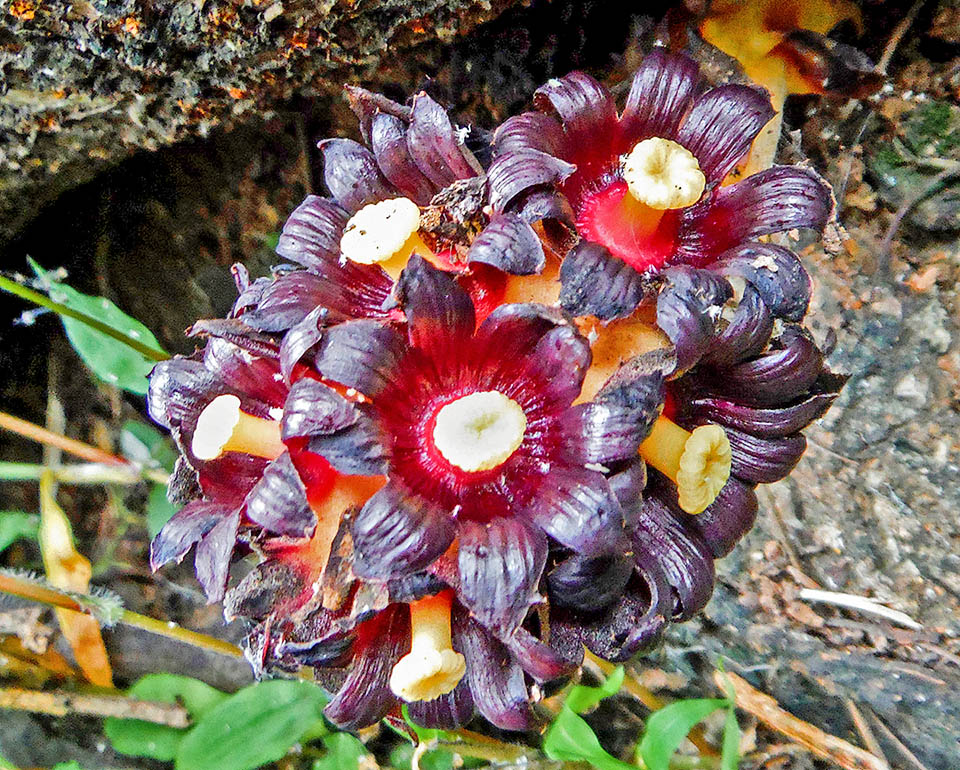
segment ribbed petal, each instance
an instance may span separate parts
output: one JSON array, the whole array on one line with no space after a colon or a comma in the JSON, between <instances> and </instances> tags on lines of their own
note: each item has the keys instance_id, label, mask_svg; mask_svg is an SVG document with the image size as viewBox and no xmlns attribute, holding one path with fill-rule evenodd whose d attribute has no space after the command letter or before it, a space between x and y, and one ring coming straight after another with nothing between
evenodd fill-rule
<instances>
[{"instance_id":1,"label":"ribbed petal","mask_svg":"<svg viewBox=\"0 0 960 770\"><path fill-rule=\"evenodd\" d=\"M443 510L391 481L371 497L361 509L350 517L350 528L356 552L354 570L358 576L369 579L385 580L421 570L446 551L455 536L454 520L448 511Z\"/></svg>"},{"instance_id":2,"label":"ribbed petal","mask_svg":"<svg viewBox=\"0 0 960 770\"><path fill-rule=\"evenodd\" d=\"M299 323L325 301L332 292L326 280L314 273L298 270L278 277L265 288L255 309L243 315L243 321L256 329L269 332L285 331Z\"/></svg>"},{"instance_id":3,"label":"ribbed petal","mask_svg":"<svg viewBox=\"0 0 960 770\"><path fill-rule=\"evenodd\" d=\"M534 105L543 112L553 108L561 120L566 138L566 145L575 153L579 147L604 145L615 138L617 131L617 114L615 102L605 87L590 76L578 71L574 71L559 79L551 79L534 93Z\"/></svg>"},{"instance_id":4,"label":"ribbed petal","mask_svg":"<svg viewBox=\"0 0 960 770\"><path fill-rule=\"evenodd\" d=\"M336 264L339 254L339 244L350 214L337 203L329 199L310 194L294 211L287 220L282 230L276 250L279 256L302 265L312 270L321 271L327 266Z\"/></svg>"},{"instance_id":5,"label":"ribbed petal","mask_svg":"<svg viewBox=\"0 0 960 770\"><path fill-rule=\"evenodd\" d=\"M372 476L385 474L389 468L389 437L385 436L380 424L370 413L367 407L361 405L355 407L356 421L351 425L328 435L319 434L310 438L307 446L310 451L320 455L335 469L343 474Z\"/></svg>"},{"instance_id":6,"label":"ribbed petal","mask_svg":"<svg viewBox=\"0 0 960 770\"><path fill-rule=\"evenodd\" d=\"M403 605L393 605L379 613L358 629L359 635L355 644L351 667L343 685L324 710L324 715L332 722L343 729L356 730L376 723L388 713L397 701L389 687L389 679L392 669L403 655L409 651L410 631L409 614Z\"/></svg>"},{"instance_id":7,"label":"ribbed petal","mask_svg":"<svg viewBox=\"0 0 960 770\"><path fill-rule=\"evenodd\" d=\"M512 361L528 358L535 364L530 352L542 338L557 327L571 326L572 321L562 310L535 303L517 303L497 306L480 325L475 336L477 347L485 353L483 357L491 360Z\"/></svg>"},{"instance_id":8,"label":"ribbed petal","mask_svg":"<svg viewBox=\"0 0 960 770\"><path fill-rule=\"evenodd\" d=\"M316 380L305 378L294 383L285 402L282 423L282 440L319 435L328 435L352 426L359 420L359 413L354 405L331 388Z\"/></svg>"},{"instance_id":9,"label":"ribbed petal","mask_svg":"<svg viewBox=\"0 0 960 770\"><path fill-rule=\"evenodd\" d=\"M239 507L246 495L259 480L270 460L241 452L226 452L215 460L203 462L196 461L198 482L205 496L218 502Z\"/></svg>"},{"instance_id":10,"label":"ribbed petal","mask_svg":"<svg viewBox=\"0 0 960 770\"><path fill-rule=\"evenodd\" d=\"M777 317L792 321L800 321L806 314L812 290L812 281L795 253L776 245L750 242L725 251L709 268L724 275L740 276L755 288L772 314Z\"/></svg>"},{"instance_id":11,"label":"ribbed petal","mask_svg":"<svg viewBox=\"0 0 960 770\"><path fill-rule=\"evenodd\" d=\"M408 262L397 283L397 297L406 315L409 340L412 345L421 349L443 351L455 344L461 344L473 334L475 327L475 313L473 304L467 292L459 285L451 274L439 270L415 253Z\"/></svg>"},{"instance_id":12,"label":"ribbed petal","mask_svg":"<svg viewBox=\"0 0 960 770\"><path fill-rule=\"evenodd\" d=\"M351 214L370 203L397 197L396 192L382 175L372 152L361 144L349 139L338 138L321 141L318 146L324 155L324 178L327 188L340 205Z\"/></svg>"},{"instance_id":13,"label":"ribbed petal","mask_svg":"<svg viewBox=\"0 0 960 770\"><path fill-rule=\"evenodd\" d=\"M645 497L631 532L638 565L644 566L654 562L663 572L677 599L676 620L687 620L704 607L712 594L714 582L713 560L709 549L697 533L684 525L673 516L669 505L654 493Z\"/></svg>"},{"instance_id":14,"label":"ribbed petal","mask_svg":"<svg viewBox=\"0 0 960 770\"><path fill-rule=\"evenodd\" d=\"M222 601L225 593L231 558L236 541L239 522L239 511L234 512L220 519L215 525L198 543L195 556L195 567L197 578L204 590L210 605Z\"/></svg>"},{"instance_id":15,"label":"ribbed petal","mask_svg":"<svg viewBox=\"0 0 960 770\"><path fill-rule=\"evenodd\" d=\"M597 402L591 402L578 405L567 411L562 417L562 424L567 443L567 452L572 461L582 464L606 464L633 458L636 454L640 444L650 430L659 410L649 411L638 410L624 404Z\"/></svg>"},{"instance_id":16,"label":"ribbed petal","mask_svg":"<svg viewBox=\"0 0 960 770\"><path fill-rule=\"evenodd\" d=\"M563 224L571 231L575 230L576 215L567 197L560 192L549 188L531 188L531 189L515 198L510 207L520 218L529 223L534 223L544 220L554 220Z\"/></svg>"},{"instance_id":17,"label":"ribbed petal","mask_svg":"<svg viewBox=\"0 0 960 770\"><path fill-rule=\"evenodd\" d=\"M638 457L627 465L623 470L610 476L608 479L611 489L619 502L624 512L626 529L629 530L632 525L632 514L642 498L643 491L647 485L647 470L646 463Z\"/></svg>"},{"instance_id":18,"label":"ribbed petal","mask_svg":"<svg viewBox=\"0 0 960 770\"><path fill-rule=\"evenodd\" d=\"M200 362L180 357L157 363L150 375L147 397L147 405L150 416L157 423L171 430L179 430L182 426L193 425L205 405L226 390L224 383Z\"/></svg>"},{"instance_id":19,"label":"ribbed petal","mask_svg":"<svg viewBox=\"0 0 960 770\"><path fill-rule=\"evenodd\" d=\"M241 319L235 318L201 319L197 321L186 330L187 337L210 338L218 339L221 343L226 342L254 356L275 360L278 350L276 342L272 336L259 332L250 326L245 317Z\"/></svg>"},{"instance_id":20,"label":"ribbed petal","mask_svg":"<svg viewBox=\"0 0 960 770\"><path fill-rule=\"evenodd\" d=\"M537 587L545 564L547 553L546 539L541 532L517 518L496 517L488 522L461 521L457 529L458 543L458 566L461 583L458 598L483 625L498 633L508 634L522 622L531 606L538 601Z\"/></svg>"},{"instance_id":21,"label":"ribbed petal","mask_svg":"<svg viewBox=\"0 0 960 770\"><path fill-rule=\"evenodd\" d=\"M418 701L408 704L409 715L414 723L432 729L454 730L469 722L474 714L474 703L469 685L465 676L453 691L430 701Z\"/></svg>"},{"instance_id":22,"label":"ribbed petal","mask_svg":"<svg viewBox=\"0 0 960 770\"><path fill-rule=\"evenodd\" d=\"M717 325L723 305L732 295L732 289L726 280L711 272L683 265L666 269L663 273L667 283L657 296L656 324L667 336L676 348L678 370L682 372L693 366L708 349L716 334Z\"/></svg>"},{"instance_id":23,"label":"ribbed petal","mask_svg":"<svg viewBox=\"0 0 960 770\"><path fill-rule=\"evenodd\" d=\"M816 383L814 392L794 404L782 407L766 408L747 406L711 396L697 397L684 406L685 419L697 422L715 422L725 427L731 427L762 438L781 438L798 432L823 415L838 395L848 377L841 375L823 374Z\"/></svg>"},{"instance_id":24,"label":"ribbed petal","mask_svg":"<svg viewBox=\"0 0 960 770\"><path fill-rule=\"evenodd\" d=\"M329 379L373 398L380 393L390 380L394 367L407 348L406 340L394 326L370 320L359 320L342 323L327 330L320 344L315 360L316 370Z\"/></svg>"},{"instance_id":25,"label":"ribbed petal","mask_svg":"<svg viewBox=\"0 0 960 770\"><path fill-rule=\"evenodd\" d=\"M528 275L540 273L543 269L546 261L542 242L530 224L514 213L494 214L490 222L472 243L467 255L467 261L487 264L514 275Z\"/></svg>"},{"instance_id":26,"label":"ribbed petal","mask_svg":"<svg viewBox=\"0 0 960 770\"><path fill-rule=\"evenodd\" d=\"M596 611L616 601L623 591L633 571L632 559L620 550L609 554L587 557L575 553L562 561L549 572L547 579L550 602L561 607L587 612Z\"/></svg>"},{"instance_id":27,"label":"ribbed petal","mask_svg":"<svg viewBox=\"0 0 960 770\"><path fill-rule=\"evenodd\" d=\"M679 131L677 141L689 150L697 159L708 182L719 182L728 174L749 149L754 139L763 127L775 114L767 94L759 88L736 84L718 86L706 92L695 100Z\"/></svg>"},{"instance_id":28,"label":"ribbed petal","mask_svg":"<svg viewBox=\"0 0 960 770\"><path fill-rule=\"evenodd\" d=\"M521 194L538 186L554 184L567 178L575 171L576 167L551 155L535 150L516 150L499 156L493 161L487 173L491 205L495 211L502 212Z\"/></svg>"},{"instance_id":29,"label":"ribbed petal","mask_svg":"<svg viewBox=\"0 0 960 770\"><path fill-rule=\"evenodd\" d=\"M585 376L592 359L589 342L573 324L552 328L537 342L532 352L528 354L528 363L523 369L542 383L538 395L545 400L545 406L553 408L565 407L572 403L580 393Z\"/></svg>"},{"instance_id":30,"label":"ribbed petal","mask_svg":"<svg viewBox=\"0 0 960 770\"><path fill-rule=\"evenodd\" d=\"M230 390L240 397L244 411L262 417L269 417L269 408L281 406L286 398L287 386L282 380L279 369L279 363L276 359L250 355L246 350L223 340L214 338L209 340L204 350L203 359L204 365L220 378Z\"/></svg>"},{"instance_id":31,"label":"ribbed petal","mask_svg":"<svg viewBox=\"0 0 960 770\"><path fill-rule=\"evenodd\" d=\"M692 517L682 512L677 504L674 510L676 515L689 527L699 533L715 558L727 556L752 527L756 519L758 511L758 501L753 487L731 477L721 491L714 502L702 513Z\"/></svg>"},{"instance_id":32,"label":"ribbed petal","mask_svg":"<svg viewBox=\"0 0 960 770\"><path fill-rule=\"evenodd\" d=\"M306 537L311 534L316 524L316 516L307 501L305 489L288 453L286 452L265 468L263 477L246 497L246 515L252 521L275 533L295 537Z\"/></svg>"},{"instance_id":33,"label":"ribbed petal","mask_svg":"<svg viewBox=\"0 0 960 770\"><path fill-rule=\"evenodd\" d=\"M477 172L467 162L447 113L441 106L425 93L421 92L414 97L411 116L410 126L407 132L407 143L410 154L417 167L439 188L446 187L456 180L476 176Z\"/></svg>"},{"instance_id":34,"label":"ribbed petal","mask_svg":"<svg viewBox=\"0 0 960 770\"><path fill-rule=\"evenodd\" d=\"M562 263L560 273L561 284L560 305L575 316L592 315L602 320L609 320L630 315L642 301L651 288L643 275L613 255L602 245L587 241L581 241L567 253Z\"/></svg>"},{"instance_id":35,"label":"ribbed petal","mask_svg":"<svg viewBox=\"0 0 960 770\"><path fill-rule=\"evenodd\" d=\"M727 427L725 431L730 442L732 453L731 473L746 481L754 483L772 483L786 477L798 463L806 450L807 442L803 435L797 434L776 439L764 439Z\"/></svg>"},{"instance_id":36,"label":"ribbed petal","mask_svg":"<svg viewBox=\"0 0 960 770\"><path fill-rule=\"evenodd\" d=\"M501 640L508 648L526 673L536 681L542 683L552 681L571 674L581 664L583 656L583 648L570 650L571 655L565 655L562 651L540 641L522 627L508 637Z\"/></svg>"},{"instance_id":37,"label":"ribbed petal","mask_svg":"<svg viewBox=\"0 0 960 770\"><path fill-rule=\"evenodd\" d=\"M392 281L379 266L362 264L340 258L339 243L348 220L348 213L334 202L315 196L310 196L291 214L284 226L276 251L280 256L302 264L317 276L317 281L309 285L314 301L342 318L377 317L384 315L383 307L392 290Z\"/></svg>"},{"instance_id":38,"label":"ribbed petal","mask_svg":"<svg viewBox=\"0 0 960 770\"><path fill-rule=\"evenodd\" d=\"M742 298L730 317L723 315L720 322L722 330L710 343L707 351L700 360L700 364L710 364L717 367L730 366L749 357L759 354L766 346L773 330L773 318L768 308L752 285L746 284Z\"/></svg>"},{"instance_id":39,"label":"ribbed petal","mask_svg":"<svg viewBox=\"0 0 960 770\"><path fill-rule=\"evenodd\" d=\"M495 151L497 156L520 150L534 149L558 157L563 153L565 143L562 125L555 117L539 112L526 112L509 118L497 128L494 135Z\"/></svg>"},{"instance_id":40,"label":"ribbed petal","mask_svg":"<svg viewBox=\"0 0 960 770\"><path fill-rule=\"evenodd\" d=\"M531 503L528 514L542 530L563 545L583 554L598 554L612 549L622 536L623 514L619 504L602 474L581 468L554 467L544 479Z\"/></svg>"},{"instance_id":41,"label":"ribbed petal","mask_svg":"<svg viewBox=\"0 0 960 770\"><path fill-rule=\"evenodd\" d=\"M379 111L373 117L370 124L370 144L380 168L387 180L404 196L411 199L420 206L427 205L437 189L417 166L410 154L407 143L407 123L394 116Z\"/></svg>"},{"instance_id":42,"label":"ribbed petal","mask_svg":"<svg viewBox=\"0 0 960 770\"><path fill-rule=\"evenodd\" d=\"M291 382L295 367L307 352L311 350L320 340L323 334L322 325L328 314L327 308L317 307L301 321L294 326L285 334L280 346L279 355L280 370L284 380L287 384Z\"/></svg>"},{"instance_id":43,"label":"ribbed petal","mask_svg":"<svg viewBox=\"0 0 960 770\"><path fill-rule=\"evenodd\" d=\"M235 509L231 506L205 500L197 500L187 504L170 518L151 543L150 552L150 566L154 571L172 560L182 561L193 545L210 532L218 522L230 517Z\"/></svg>"},{"instance_id":44,"label":"ribbed petal","mask_svg":"<svg viewBox=\"0 0 960 770\"><path fill-rule=\"evenodd\" d=\"M700 80L698 64L684 54L672 54L663 48L656 48L645 57L635 74L620 122L622 136L632 144L651 137L674 138L692 100L695 95Z\"/></svg>"},{"instance_id":45,"label":"ribbed petal","mask_svg":"<svg viewBox=\"0 0 960 770\"><path fill-rule=\"evenodd\" d=\"M476 707L483 716L494 725L504 730L525 730L531 728L534 724L523 670L504 645L488 634L479 623L469 618L455 619L453 646L464 655L467 661L466 679Z\"/></svg>"},{"instance_id":46,"label":"ribbed petal","mask_svg":"<svg viewBox=\"0 0 960 770\"><path fill-rule=\"evenodd\" d=\"M788 326L774 342L774 347L757 357L713 372L704 377L710 392L747 405L762 406L785 404L805 394L817 380L823 368L823 356L809 334L800 327Z\"/></svg>"}]
</instances>

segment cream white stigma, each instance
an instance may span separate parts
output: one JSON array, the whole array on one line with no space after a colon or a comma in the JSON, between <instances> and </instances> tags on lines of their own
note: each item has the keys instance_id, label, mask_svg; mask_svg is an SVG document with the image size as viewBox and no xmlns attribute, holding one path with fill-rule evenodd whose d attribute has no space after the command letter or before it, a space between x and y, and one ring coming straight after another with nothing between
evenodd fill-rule
<instances>
[{"instance_id":1,"label":"cream white stigma","mask_svg":"<svg viewBox=\"0 0 960 770\"><path fill-rule=\"evenodd\" d=\"M490 470L505 462L522 443L527 425L525 413L517 402L497 391L484 391L470 394L443 406L436 415L433 437L435 446L446 460L461 470L472 472Z\"/></svg>"},{"instance_id":2,"label":"cream white stigma","mask_svg":"<svg viewBox=\"0 0 960 770\"><path fill-rule=\"evenodd\" d=\"M277 420L261 418L242 412L240 398L230 393L217 397L204 408L198 419L191 445L192 452L197 459L207 461L216 459L228 451L242 452L270 459L278 458L285 450L281 437L281 426Z\"/></svg>"},{"instance_id":3,"label":"cream white stigma","mask_svg":"<svg viewBox=\"0 0 960 770\"><path fill-rule=\"evenodd\" d=\"M701 513L713 502L729 478L732 459L732 452L728 437L719 425L710 424L697 427L686 442L677 473L678 503L683 510L692 514Z\"/></svg>"},{"instance_id":4,"label":"cream white stigma","mask_svg":"<svg viewBox=\"0 0 960 770\"><path fill-rule=\"evenodd\" d=\"M407 702L432 700L452 691L464 676L466 667L464 656L453 650L450 621L451 598L445 593L410 602L411 638L411 651L399 660L392 670L389 683L392 692Z\"/></svg>"},{"instance_id":5,"label":"cream white stigma","mask_svg":"<svg viewBox=\"0 0 960 770\"><path fill-rule=\"evenodd\" d=\"M695 156L680 144L671 140L657 137L640 141L626 157L623 174L631 197L655 210L663 210L684 208L698 202L705 188L706 181Z\"/></svg>"},{"instance_id":6,"label":"cream white stigma","mask_svg":"<svg viewBox=\"0 0 960 770\"><path fill-rule=\"evenodd\" d=\"M399 274L412 252L416 251L426 257L432 256L432 252L423 242L418 233L420 225L420 208L409 198L396 198L366 205L353 215L347 223L340 241L340 251L344 258L363 264L379 264L392 274Z\"/></svg>"}]
</instances>

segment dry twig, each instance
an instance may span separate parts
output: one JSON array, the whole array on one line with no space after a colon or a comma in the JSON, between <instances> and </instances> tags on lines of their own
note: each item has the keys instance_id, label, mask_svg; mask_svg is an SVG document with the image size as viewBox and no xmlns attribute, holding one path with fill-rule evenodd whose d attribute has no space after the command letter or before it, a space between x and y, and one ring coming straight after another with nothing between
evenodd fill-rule
<instances>
[{"instance_id":1,"label":"dry twig","mask_svg":"<svg viewBox=\"0 0 960 770\"><path fill-rule=\"evenodd\" d=\"M124 696L82 694L62 691L39 691L16 688L0 688L0 708L49 714L55 716L64 716L70 714L84 714L102 717L114 717L126 719L135 719L176 728L185 728L189 726L189 715L185 708L177 704L132 699Z\"/></svg>"}]
</instances>

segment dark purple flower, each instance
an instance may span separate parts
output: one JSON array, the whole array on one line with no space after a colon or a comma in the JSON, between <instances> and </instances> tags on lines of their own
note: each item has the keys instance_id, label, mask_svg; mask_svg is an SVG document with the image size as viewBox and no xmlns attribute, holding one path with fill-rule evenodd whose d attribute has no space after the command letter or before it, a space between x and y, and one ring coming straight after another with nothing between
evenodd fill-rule
<instances>
[{"instance_id":1,"label":"dark purple flower","mask_svg":"<svg viewBox=\"0 0 960 770\"><path fill-rule=\"evenodd\" d=\"M552 217L573 224L579 237L566 254L561 270L561 302L571 313L609 319L626 316L659 291L658 275L671 264L705 268L736 257L748 246L757 249L758 267L771 260L789 263L784 270L791 274L803 271L792 252L758 243L758 236L804 227L822 229L832 209L828 188L814 172L800 167L774 167L727 186L721 186L773 113L766 93L745 85L726 85L704 90L696 63L684 55L656 49L646 57L636 73L622 113L618 113L613 98L601 84L579 71L549 82L536 92L534 102L541 111L511 117L495 132L496 157L489 170L490 197L495 209L533 219ZM787 317L798 320L806 306L794 296Z\"/></svg>"}]
</instances>

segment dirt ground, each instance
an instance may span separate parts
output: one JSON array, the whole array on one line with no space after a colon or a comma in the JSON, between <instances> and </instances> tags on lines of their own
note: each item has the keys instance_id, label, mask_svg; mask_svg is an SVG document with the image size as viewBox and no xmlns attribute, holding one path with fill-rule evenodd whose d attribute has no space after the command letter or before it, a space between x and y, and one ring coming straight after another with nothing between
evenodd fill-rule
<instances>
[{"instance_id":1,"label":"dirt ground","mask_svg":"<svg viewBox=\"0 0 960 770\"><path fill-rule=\"evenodd\" d=\"M809 450L789 479L763 489L759 524L734 552L718 564L718 587L703 616L673 630L662 650L633 664L639 678L664 696L717 694L707 674L717 657L799 717L859 745L873 739L894 768L960 769L960 243L960 5L948 0L924 3L897 45L890 43L909 6L872 1L864 6L870 34L849 39L875 62L891 51L884 88L868 99L804 97L789 104L781 158L808 161L835 186L839 218L823 243L799 247L816 285L808 325L830 353L830 366L852 378L825 418L808 431ZM149 326L169 351L189 349L181 331L195 318L223 313L233 296L228 266L238 260L260 274L271 264L270 239L302 196L322 186L316 138L356 134L353 119L342 100L329 96L285 99L270 120L253 119L164 149L137 154L45 207L5 248L0 258L3 271L22 270L26 254L47 266L66 266L76 288L102 293ZM526 105L539 82L579 66L618 87L643 46L646 19L603 3L559 0L513 9L452 43L431 42L384 64L370 84L395 97L425 86L464 120L490 125ZM146 566L146 531L124 519L116 502L95 490L67 490L60 501L71 514L79 541L101 570L95 580L120 593L131 608L237 640L242 629L222 626L218 608L205 607L187 565L152 577ZM142 402L93 385L50 323L28 330L9 323L22 310L3 302L1 409L43 423L51 390L63 406L69 432L89 441L143 411ZM111 755L96 720L56 719L9 712L0 717L0 745L17 766L48 766L69 756L87 767L155 766ZM127 682L148 671L177 671L232 689L250 680L246 665L183 652L129 630L107 638L118 681ZM830 766L789 745L781 735L745 721L756 750L741 767L792 770ZM612 751L637 733L637 704L617 697L597 711L592 722ZM909 616L911 624L800 597L805 588L872 598ZM36 510L35 485L3 485L1 510ZM0 439L1 459L37 462L39 448L3 434ZM37 553L19 545L8 557L28 563ZM122 502L133 510L144 503L136 489Z\"/></svg>"}]
</instances>

